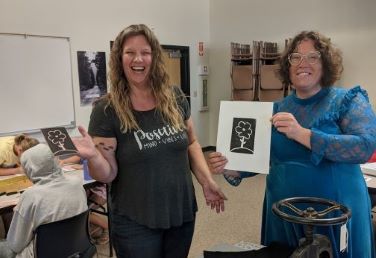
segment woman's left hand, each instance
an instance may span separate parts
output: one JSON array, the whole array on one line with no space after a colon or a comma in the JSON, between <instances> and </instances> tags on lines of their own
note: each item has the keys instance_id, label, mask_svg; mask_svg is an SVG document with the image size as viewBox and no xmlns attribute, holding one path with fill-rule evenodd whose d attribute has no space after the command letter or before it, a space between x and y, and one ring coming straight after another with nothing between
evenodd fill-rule
<instances>
[{"instance_id":1,"label":"woman's left hand","mask_svg":"<svg viewBox=\"0 0 376 258\"><path fill-rule=\"evenodd\" d=\"M295 140L304 128L300 126L300 125L295 118L293 114L285 112L279 112L274 115L271 119L272 123L278 131L285 134L288 138L293 139Z\"/></svg>"},{"instance_id":2,"label":"woman's left hand","mask_svg":"<svg viewBox=\"0 0 376 258\"><path fill-rule=\"evenodd\" d=\"M206 204L211 206L211 210L215 208L217 213L223 212L225 207L224 206L224 201L228 199L226 197L223 193L220 188L215 181L211 180L206 183L208 184L202 186L204 194L204 196L206 200Z\"/></svg>"},{"instance_id":3,"label":"woman's left hand","mask_svg":"<svg viewBox=\"0 0 376 258\"><path fill-rule=\"evenodd\" d=\"M275 128L280 132L285 134L288 138L296 141L300 143L310 149L311 149L310 139L311 137L311 130L303 127L299 124L293 114L285 112L279 112L274 115L271 119L271 121Z\"/></svg>"}]
</instances>

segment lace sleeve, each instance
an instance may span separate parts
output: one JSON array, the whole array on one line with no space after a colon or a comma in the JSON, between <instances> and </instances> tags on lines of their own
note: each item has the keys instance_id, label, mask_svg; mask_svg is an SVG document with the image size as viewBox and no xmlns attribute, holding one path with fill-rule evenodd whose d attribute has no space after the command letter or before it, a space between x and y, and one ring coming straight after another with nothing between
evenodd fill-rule
<instances>
[{"instance_id":1,"label":"lace sleeve","mask_svg":"<svg viewBox=\"0 0 376 258\"><path fill-rule=\"evenodd\" d=\"M241 182L243 178L253 177L254 176L258 175L258 173L251 172L239 171L239 177L230 176L226 174L223 174L223 175L227 182L233 186L238 186Z\"/></svg>"},{"instance_id":2,"label":"lace sleeve","mask_svg":"<svg viewBox=\"0 0 376 258\"><path fill-rule=\"evenodd\" d=\"M332 161L348 163L364 163L367 161L374 151L376 146L376 118L371 106L368 102L367 94L359 88L354 88L345 98L338 113L338 117L337 122L341 130L341 134L329 134L320 130L316 127L311 128L312 132L311 142L312 152L312 161L317 165L323 157Z\"/></svg>"}]
</instances>

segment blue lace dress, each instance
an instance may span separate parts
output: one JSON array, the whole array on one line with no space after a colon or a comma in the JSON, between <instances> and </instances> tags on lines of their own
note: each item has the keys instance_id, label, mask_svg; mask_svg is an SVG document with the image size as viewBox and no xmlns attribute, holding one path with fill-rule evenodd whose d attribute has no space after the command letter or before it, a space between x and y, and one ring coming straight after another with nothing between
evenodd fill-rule
<instances>
[{"instance_id":1,"label":"blue lace dress","mask_svg":"<svg viewBox=\"0 0 376 258\"><path fill-rule=\"evenodd\" d=\"M274 112L288 112L293 114L301 126L312 129L311 150L279 133L274 127L272 131L271 156L271 165L270 172L266 179L266 189L263 212L262 235L261 244L268 245L274 241L281 242L294 247L298 245L298 240L304 236L302 226L284 221L272 213L271 207L274 202L290 197L318 197L334 200L350 208L352 212L352 218L347 222L348 236L348 250L343 252L339 252L340 226L318 227L314 228L316 233L324 234L330 238L334 252L334 257L370 258L374 256L373 234L371 220L371 211L369 195L359 164L366 162L376 148L376 119L368 100L367 93L358 86L349 90L331 87L323 89L315 95L307 99L299 99L294 93L274 105Z\"/></svg>"}]
</instances>

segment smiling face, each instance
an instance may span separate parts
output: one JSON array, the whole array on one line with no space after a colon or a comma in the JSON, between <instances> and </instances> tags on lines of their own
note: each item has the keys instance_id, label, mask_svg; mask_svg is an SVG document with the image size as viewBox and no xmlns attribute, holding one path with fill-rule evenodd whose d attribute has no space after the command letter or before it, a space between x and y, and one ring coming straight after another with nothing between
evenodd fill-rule
<instances>
[{"instance_id":1,"label":"smiling face","mask_svg":"<svg viewBox=\"0 0 376 258\"><path fill-rule=\"evenodd\" d=\"M132 86L139 87L149 87L149 78L150 70L152 62L152 52L151 47L144 35L135 35L137 36L132 36L125 40L123 46L122 63L124 72L129 83L132 88Z\"/></svg>"},{"instance_id":2,"label":"smiling face","mask_svg":"<svg viewBox=\"0 0 376 258\"><path fill-rule=\"evenodd\" d=\"M296 91L297 96L301 98L307 98L317 93L321 88L320 82L323 73L322 68L322 62L320 58L317 62L313 64L308 62L307 58L303 58L299 65L290 65L289 72L290 79ZM306 55L317 51L314 46L314 41L307 39L300 42L294 52Z\"/></svg>"}]
</instances>

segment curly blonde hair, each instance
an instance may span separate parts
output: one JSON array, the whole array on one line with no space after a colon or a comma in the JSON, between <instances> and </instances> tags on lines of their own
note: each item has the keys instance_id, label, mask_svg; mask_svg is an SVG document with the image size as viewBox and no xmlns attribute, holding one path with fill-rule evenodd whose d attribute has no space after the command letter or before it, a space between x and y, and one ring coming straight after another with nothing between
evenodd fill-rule
<instances>
[{"instance_id":1,"label":"curly blonde hair","mask_svg":"<svg viewBox=\"0 0 376 258\"><path fill-rule=\"evenodd\" d=\"M288 58L291 53L295 52L297 47L302 41L307 40L313 40L315 49L320 52L321 56L322 64L322 77L320 83L322 87L329 87L333 85L340 77L343 71L342 56L342 52L331 43L330 39L319 33L315 31L302 31L294 37L286 48L280 59L280 66L279 75L282 81L286 85L292 84L290 79L289 72L290 64Z\"/></svg>"},{"instance_id":2,"label":"curly blonde hair","mask_svg":"<svg viewBox=\"0 0 376 258\"><path fill-rule=\"evenodd\" d=\"M145 24L129 25L118 34L112 46L111 51L109 65L109 77L111 88L109 93L106 97L108 102L106 107L112 106L120 120L122 133L134 129L140 129L132 111L132 105L130 97L130 86L123 69L122 60L124 43L128 38L142 34L150 45L152 52L152 61L149 78L150 78L150 85L153 94L156 100L156 109L161 115L164 121L169 123L177 129L181 129L185 127L182 115L176 99L182 96L177 96L173 88L169 83L169 77L166 71L162 58L162 49L157 38L151 30Z\"/></svg>"}]
</instances>

